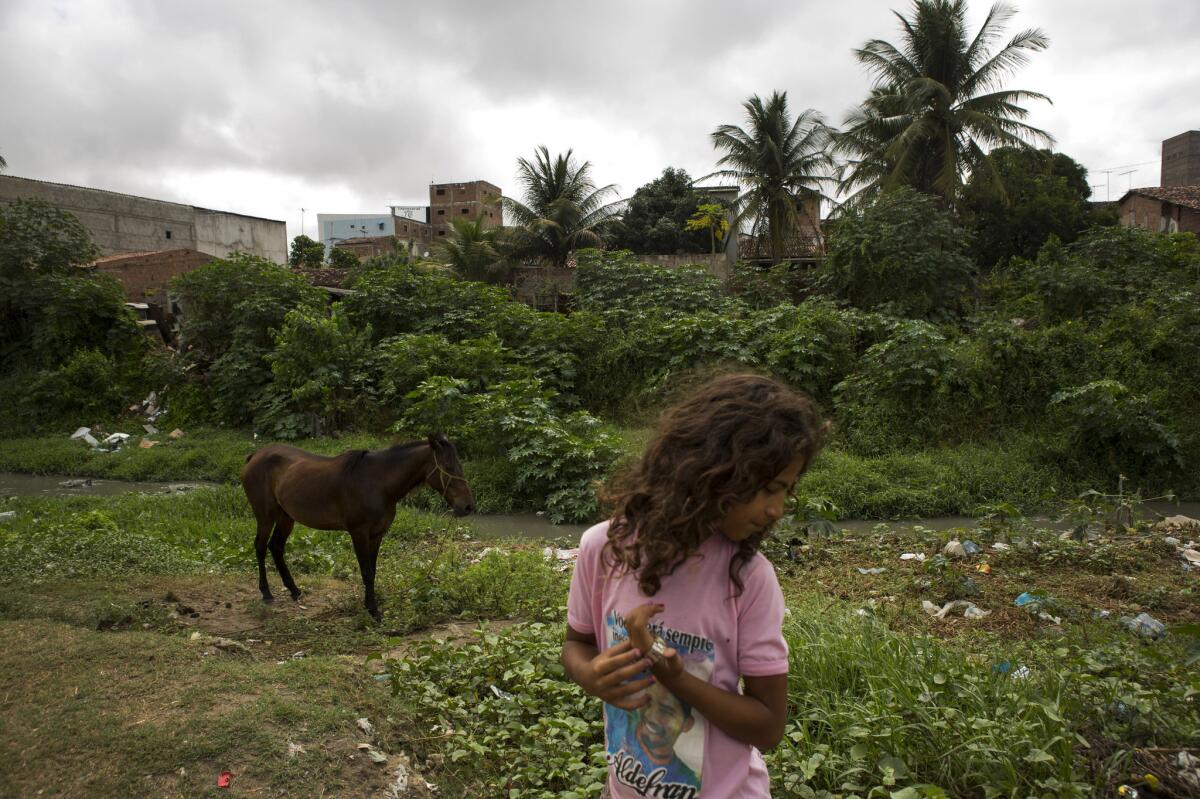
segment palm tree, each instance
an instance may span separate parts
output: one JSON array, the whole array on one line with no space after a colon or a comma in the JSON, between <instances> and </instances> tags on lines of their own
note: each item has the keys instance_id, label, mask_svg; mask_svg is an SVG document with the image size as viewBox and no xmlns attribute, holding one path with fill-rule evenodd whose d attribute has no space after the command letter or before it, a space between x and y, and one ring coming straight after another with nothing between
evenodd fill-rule
<instances>
[{"instance_id":1,"label":"palm tree","mask_svg":"<svg viewBox=\"0 0 1200 799\"><path fill-rule=\"evenodd\" d=\"M439 249L449 264L459 276L465 279L492 283L503 282L507 274L507 268L497 248L497 236L500 229L486 227L482 212L474 220L455 218L450 221L452 228L450 237L443 241L439 241Z\"/></svg>"},{"instance_id":2,"label":"palm tree","mask_svg":"<svg viewBox=\"0 0 1200 799\"><path fill-rule=\"evenodd\" d=\"M1045 132L1024 123L1029 113L1020 103L1030 100L1050 100L1040 93L1002 88L1001 79L1028 61L1028 52L1044 50L1050 41L1040 29L1023 30L996 53L989 52L1014 11L1001 1L993 5L975 37L968 38L965 19L966 0L914 0L911 19L895 11L903 30L901 47L876 38L854 52L874 76L872 95L846 118L843 132L836 135L835 152L848 157L839 186L840 192L864 197L903 184L937 196L951 206L971 169L990 169L983 147L1025 147L1032 143L1052 144L1053 138Z\"/></svg>"},{"instance_id":3,"label":"palm tree","mask_svg":"<svg viewBox=\"0 0 1200 799\"><path fill-rule=\"evenodd\" d=\"M819 222L805 210L805 201L825 198L822 187L834 169L829 147L830 131L819 112L807 109L791 121L785 92L773 92L765 102L755 94L743 104L749 125L748 130L732 125L721 125L712 135L714 148L725 153L716 164L723 168L705 177L720 177L735 180L742 190L736 204L735 231L747 219L753 220L754 232L768 232L773 263L784 258L785 243L807 217L812 229L819 231Z\"/></svg>"},{"instance_id":4,"label":"palm tree","mask_svg":"<svg viewBox=\"0 0 1200 799\"><path fill-rule=\"evenodd\" d=\"M558 267L566 266L572 252L578 248L603 246L603 232L621 206L621 201L608 202L615 193L615 186L609 185L597 188L590 177L591 162L576 163L571 149L552 158L545 146L538 146L533 162L518 158L518 181L524 189L524 203L508 197L502 199L504 209L517 225L507 249L514 257L543 259Z\"/></svg>"}]
</instances>

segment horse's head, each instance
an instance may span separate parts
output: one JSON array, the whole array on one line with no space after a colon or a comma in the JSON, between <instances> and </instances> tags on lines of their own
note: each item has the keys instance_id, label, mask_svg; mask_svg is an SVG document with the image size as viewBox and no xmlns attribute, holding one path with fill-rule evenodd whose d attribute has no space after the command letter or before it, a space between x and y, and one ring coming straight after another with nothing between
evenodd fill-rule
<instances>
[{"instance_id":1,"label":"horse's head","mask_svg":"<svg viewBox=\"0 0 1200 799\"><path fill-rule=\"evenodd\" d=\"M455 516L465 516L475 511L475 504L472 492L466 480L454 445L442 433L438 432L428 436L428 443L431 449L431 467L425 479L426 485L441 494L451 507Z\"/></svg>"}]
</instances>

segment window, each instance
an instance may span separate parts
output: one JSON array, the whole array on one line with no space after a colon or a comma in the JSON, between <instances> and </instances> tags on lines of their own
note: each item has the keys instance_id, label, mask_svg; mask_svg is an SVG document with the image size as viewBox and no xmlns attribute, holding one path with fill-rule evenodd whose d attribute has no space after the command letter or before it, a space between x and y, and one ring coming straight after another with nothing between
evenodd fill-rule
<instances>
[{"instance_id":1,"label":"window","mask_svg":"<svg viewBox=\"0 0 1200 799\"><path fill-rule=\"evenodd\" d=\"M445 236L445 231L443 230L439 230L438 233L439 236Z\"/></svg>"},{"instance_id":2,"label":"window","mask_svg":"<svg viewBox=\"0 0 1200 799\"><path fill-rule=\"evenodd\" d=\"M381 232L385 227L385 223L381 222L379 223L378 224L378 228Z\"/></svg>"},{"instance_id":3,"label":"window","mask_svg":"<svg viewBox=\"0 0 1200 799\"><path fill-rule=\"evenodd\" d=\"M445 210L443 209L438 209L437 214L438 215L443 215L445 214Z\"/></svg>"},{"instance_id":4,"label":"window","mask_svg":"<svg viewBox=\"0 0 1200 799\"><path fill-rule=\"evenodd\" d=\"M165 238L169 240L170 239L172 238L172 231L168 229L168 230L165 231Z\"/></svg>"},{"instance_id":5,"label":"window","mask_svg":"<svg viewBox=\"0 0 1200 799\"><path fill-rule=\"evenodd\" d=\"M444 196L445 194L445 190L440 188L435 190L437 191L435 192L436 196Z\"/></svg>"},{"instance_id":6,"label":"window","mask_svg":"<svg viewBox=\"0 0 1200 799\"><path fill-rule=\"evenodd\" d=\"M461 213L463 214L467 214L469 213L469 209L464 207L464 208L461 209Z\"/></svg>"}]
</instances>

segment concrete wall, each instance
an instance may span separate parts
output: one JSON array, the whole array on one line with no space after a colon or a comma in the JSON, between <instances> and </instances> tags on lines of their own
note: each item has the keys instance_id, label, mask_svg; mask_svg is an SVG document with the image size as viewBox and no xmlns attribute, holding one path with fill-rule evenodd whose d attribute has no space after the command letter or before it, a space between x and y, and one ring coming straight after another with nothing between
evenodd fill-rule
<instances>
[{"instance_id":1,"label":"concrete wall","mask_svg":"<svg viewBox=\"0 0 1200 799\"><path fill-rule=\"evenodd\" d=\"M38 199L46 201L74 214L90 232L102 255L186 248L221 257L238 250L269 259L277 263L286 263L287 255L285 222L217 211L101 190L0 175L0 203L9 203L19 199Z\"/></svg>"},{"instance_id":2,"label":"concrete wall","mask_svg":"<svg viewBox=\"0 0 1200 799\"><path fill-rule=\"evenodd\" d=\"M720 279L725 280L732 276L732 266L724 252L719 252L715 254L706 253L702 254L636 255L638 261L645 263L669 267L677 267L695 264L703 266L712 274Z\"/></svg>"},{"instance_id":3,"label":"concrete wall","mask_svg":"<svg viewBox=\"0 0 1200 799\"><path fill-rule=\"evenodd\" d=\"M474 219L481 214L485 228L497 227L503 224L502 210L498 204L501 193L500 188L485 181L473 181L465 183L433 184L430 187L430 204L429 208L430 220L436 231L436 235L442 237L448 235L450 221L455 218Z\"/></svg>"}]
</instances>

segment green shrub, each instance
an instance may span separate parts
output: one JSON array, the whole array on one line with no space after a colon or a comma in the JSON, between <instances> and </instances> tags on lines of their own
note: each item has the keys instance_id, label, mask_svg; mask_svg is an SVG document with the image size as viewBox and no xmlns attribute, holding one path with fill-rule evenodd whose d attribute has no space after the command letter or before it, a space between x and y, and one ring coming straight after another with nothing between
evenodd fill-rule
<instances>
[{"instance_id":1,"label":"green shrub","mask_svg":"<svg viewBox=\"0 0 1200 799\"><path fill-rule=\"evenodd\" d=\"M374 373L375 352L370 343L371 331L354 329L336 309L329 318L320 310L298 309L288 313L278 334L274 351L267 356L274 376L271 392L284 400L283 407L297 414L313 413L320 417L329 431L340 430L369 419L377 410ZM277 435L293 432L289 429L276 428L270 431Z\"/></svg>"},{"instance_id":2,"label":"green shrub","mask_svg":"<svg viewBox=\"0 0 1200 799\"><path fill-rule=\"evenodd\" d=\"M913 318L943 318L961 313L973 289L973 266L968 256L969 236L932 197L906 188L885 193L872 204L840 220L831 233L823 279L836 295L863 309L877 309L898 316Z\"/></svg>"},{"instance_id":3,"label":"green shrub","mask_svg":"<svg viewBox=\"0 0 1200 799\"><path fill-rule=\"evenodd\" d=\"M1058 423L1067 452L1080 459L1100 465L1105 469L1105 477L1114 480L1120 474L1142 477L1161 474L1183 465L1178 438L1162 424L1158 413L1146 396L1133 393L1123 384L1114 380L1097 380L1084 385L1060 391L1051 398L1050 409Z\"/></svg>"},{"instance_id":4,"label":"green shrub","mask_svg":"<svg viewBox=\"0 0 1200 799\"><path fill-rule=\"evenodd\" d=\"M834 388L838 424L847 441L863 452L885 451L891 448L921 446L964 437L974 429L977 387L970 382L970 374L963 362L962 344L928 322L908 319L897 323L886 340L869 348L860 360L859 369Z\"/></svg>"},{"instance_id":5,"label":"green shrub","mask_svg":"<svg viewBox=\"0 0 1200 799\"><path fill-rule=\"evenodd\" d=\"M700 265L669 267L642 263L628 250L609 253L596 250L581 250L576 253L578 264L575 285L576 297L580 308L598 313L607 312L621 315L648 312L661 314L694 313L700 311L719 311L724 304L720 281Z\"/></svg>"}]
</instances>

